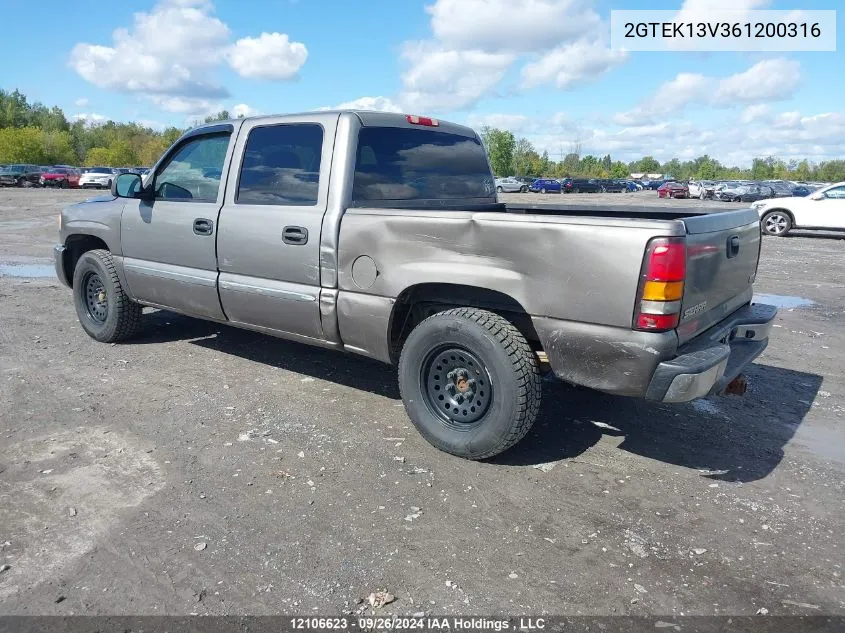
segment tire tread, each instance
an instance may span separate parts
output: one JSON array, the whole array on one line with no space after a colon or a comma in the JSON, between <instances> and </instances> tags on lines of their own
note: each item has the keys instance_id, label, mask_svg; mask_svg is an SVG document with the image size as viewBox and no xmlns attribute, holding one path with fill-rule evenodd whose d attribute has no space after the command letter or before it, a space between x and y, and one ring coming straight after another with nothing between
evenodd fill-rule
<instances>
[{"instance_id":1,"label":"tire tread","mask_svg":"<svg viewBox=\"0 0 845 633\"><path fill-rule=\"evenodd\" d=\"M509 321L497 314L483 309L467 307L459 307L440 312L430 316L418 325L447 316L469 320L481 327L499 344L509 357L517 383L517 393L514 398L517 406L514 422L508 434L496 445L481 453L474 453L468 458L475 460L485 459L506 451L524 438L532 426L538 414L542 397L542 384L538 361L536 355L521 332ZM404 391L402 383L402 376L400 371L400 391Z\"/></svg>"}]
</instances>

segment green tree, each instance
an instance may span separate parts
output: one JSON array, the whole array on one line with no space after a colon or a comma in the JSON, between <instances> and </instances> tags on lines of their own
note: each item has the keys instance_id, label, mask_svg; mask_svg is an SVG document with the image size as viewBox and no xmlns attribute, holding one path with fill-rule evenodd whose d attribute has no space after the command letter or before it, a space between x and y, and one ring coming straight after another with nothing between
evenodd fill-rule
<instances>
[{"instance_id":1,"label":"green tree","mask_svg":"<svg viewBox=\"0 0 845 633\"><path fill-rule=\"evenodd\" d=\"M661 165L653 156L645 156L632 164L631 168L633 172L642 173L657 173L661 171Z\"/></svg>"},{"instance_id":2,"label":"green tree","mask_svg":"<svg viewBox=\"0 0 845 633\"><path fill-rule=\"evenodd\" d=\"M493 172L497 176L507 176L513 174L513 164L514 154L516 147L516 140L514 136L511 132L485 126L481 133L482 141L488 154Z\"/></svg>"},{"instance_id":3,"label":"green tree","mask_svg":"<svg viewBox=\"0 0 845 633\"><path fill-rule=\"evenodd\" d=\"M751 175L752 179L759 180L772 179L774 176L774 160L772 156L767 158L754 158L752 162Z\"/></svg>"},{"instance_id":4,"label":"green tree","mask_svg":"<svg viewBox=\"0 0 845 633\"><path fill-rule=\"evenodd\" d=\"M629 174L628 168L626 164L620 161L613 162L609 171L610 177L618 179L627 178Z\"/></svg>"},{"instance_id":5,"label":"green tree","mask_svg":"<svg viewBox=\"0 0 845 633\"><path fill-rule=\"evenodd\" d=\"M513 154L513 167L514 175L521 176L527 175L530 165L530 154L535 153L533 145L525 138L521 137L516 139Z\"/></svg>"},{"instance_id":6,"label":"green tree","mask_svg":"<svg viewBox=\"0 0 845 633\"><path fill-rule=\"evenodd\" d=\"M91 167L94 166L109 166L111 155L109 149L104 147L93 147L88 150L85 157L85 166Z\"/></svg>"}]
</instances>

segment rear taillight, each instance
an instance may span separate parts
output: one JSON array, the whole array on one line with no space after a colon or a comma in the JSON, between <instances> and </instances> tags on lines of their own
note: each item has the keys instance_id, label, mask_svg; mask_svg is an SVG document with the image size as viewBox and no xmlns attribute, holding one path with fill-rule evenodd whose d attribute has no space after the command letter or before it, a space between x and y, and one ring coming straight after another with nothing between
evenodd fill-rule
<instances>
[{"instance_id":1,"label":"rear taillight","mask_svg":"<svg viewBox=\"0 0 845 633\"><path fill-rule=\"evenodd\" d=\"M681 301L683 296L686 271L686 248L684 238L655 238L648 243L639 286L638 303L633 322L634 329L648 331L667 331L677 327L680 319Z\"/></svg>"},{"instance_id":2,"label":"rear taillight","mask_svg":"<svg viewBox=\"0 0 845 633\"><path fill-rule=\"evenodd\" d=\"M415 115L407 115L406 120L411 124L428 126L435 127L439 126L439 120L428 117L423 117Z\"/></svg>"}]
</instances>

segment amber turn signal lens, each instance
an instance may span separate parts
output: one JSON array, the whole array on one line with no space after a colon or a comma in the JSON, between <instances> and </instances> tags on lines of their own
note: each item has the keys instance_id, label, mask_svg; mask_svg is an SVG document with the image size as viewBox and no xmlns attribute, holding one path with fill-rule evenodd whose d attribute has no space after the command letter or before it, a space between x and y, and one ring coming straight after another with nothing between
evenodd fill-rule
<instances>
[{"instance_id":1,"label":"amber turn signal lens","mask_svg":"<svg viewBox=\"0 0 845 633\"><path fill-rule=\"evenodd\" d=\"M673 282L646 281L643 288L642 299L649 301L674 301L679 300L683 297L684 282L679 281Z\"/></svg>"}]
</instances>

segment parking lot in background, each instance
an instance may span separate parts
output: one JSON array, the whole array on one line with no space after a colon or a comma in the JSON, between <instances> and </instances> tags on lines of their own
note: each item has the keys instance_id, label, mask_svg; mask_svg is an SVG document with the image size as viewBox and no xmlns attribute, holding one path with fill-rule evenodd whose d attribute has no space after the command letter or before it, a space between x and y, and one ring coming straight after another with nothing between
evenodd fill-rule
<instances>
[{"instance_id":1,"label":"parking lot in background","mask_svg":"<svg viewBox=\"0 0 845 633\"><path fill-rule=\"evenodd\" d=\"M359 357L326 351L159 311L145 311L143 333L129 344L97 344L79 328L70 292L53 277L50 255L61 207L93 194L74 190L3 189L0 193L0 542L9 567L0 574L0 600L6 614L270 614L285 612L330 614L356 611L360 599L382 588L396 597L380 614L541 614L551 604L559 614L835 614L845 613L843 562L845 507L845 374L845 240L820 233L764 239L756 293L781 306L769 347L748 372L750 387L745 397L714 397L679 406L613 397L553 382L546 383L542 410L533 431L511 451L480 464L452 457L426 444L404 414L393 368ZM629 204L732 208L745 205L693 200L660 200L648 191L628 194L502 194L504 202L606 205ZM560 253L561 284L573 262Z\"/></svg>"}]
</instances>

